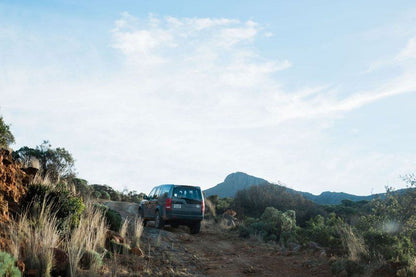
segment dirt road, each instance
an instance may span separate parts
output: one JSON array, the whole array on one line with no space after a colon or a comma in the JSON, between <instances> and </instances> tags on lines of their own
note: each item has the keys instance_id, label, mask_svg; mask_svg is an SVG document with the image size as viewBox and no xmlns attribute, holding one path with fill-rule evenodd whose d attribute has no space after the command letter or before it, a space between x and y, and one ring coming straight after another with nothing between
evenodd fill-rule
<instances>
[{"instance_id":1,"label":"dirt road","mask_svg":"<svg viewBox=\"0 0 416 277\"><path fill-rule=\"evenodd\" d=\"M155 229L150 221L144 232L142 238L142 248L146 256L145 266L138 266L134 260L125 263L127 266L131 264L135 270L143 270L151 275L155 274L164 275L170 274L188 276L242 276L246 275L259 276L331 276L327 257L319 253L305 252L291 252L283 249L276 245L263 243L258 241L239 238L237 232L221 229L218 224L206 222L202 225L201 233L196 235L190 235L187 227L172 228L167 226L163 230ZM138 212L138 204L132 203L111 201L104 204L117 211L124 217L134 218Z\"/></svg>"}]
</instances>

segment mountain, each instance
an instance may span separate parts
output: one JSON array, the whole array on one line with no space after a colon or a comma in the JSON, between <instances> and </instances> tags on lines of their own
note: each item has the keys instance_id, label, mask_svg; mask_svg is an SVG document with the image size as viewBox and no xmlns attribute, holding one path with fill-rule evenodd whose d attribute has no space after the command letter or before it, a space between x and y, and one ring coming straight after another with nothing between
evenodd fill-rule
<instances>
[{"instance_id":1,"label":"mountain","mask_svg":"<svg viewBox=\"0 0 416 277\"><path fill-rule=\"evenodd\" d=\"M269 182L261 178L255 177L242 172L238 172L228 175L223 182L213 187L204 191L205 196L215 195L219 195L221 197L234 197L236 192L243 189L247 188L253 185L259 185L268 183Z\"/></svg>"},{"instance_id":2,"label":"mountain","mask_svg":"<svg viewBox=\"0 0 416 277\"><path fill-rule=\"evenodd\" d=\"M204 191L205 196L216 195L222 197L234 197L237 191L242 190L251 186L254 185L270 184L267 180L253 176L247 174L242 172L238 172L228 175L223 182L213 187ZM318 204L324 205L327 204L340 204L342 200L358 201L367 200L371 200L377 197L384 197L385 194L377 194L365 196L359 196L342 192L333 192L327 191L323 192L319 195L315 195L311 193L307 192L297 191L289 188L285 188L292 193L300 194L304 197Z\"/></svg>"}]
</instances>

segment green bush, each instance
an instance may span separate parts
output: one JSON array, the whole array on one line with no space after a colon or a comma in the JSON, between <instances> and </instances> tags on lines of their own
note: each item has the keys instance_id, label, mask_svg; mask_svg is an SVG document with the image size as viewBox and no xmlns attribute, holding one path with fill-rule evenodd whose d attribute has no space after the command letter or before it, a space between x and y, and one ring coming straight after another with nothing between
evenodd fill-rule
<instances>
[{"instance_id":1,"label":"green bush","mask_svg":"<svg viewBox=\"0 0 416 277\"><path fill-rule=\"evenodd\" d=\"M20 277L21 273L19 269L15 266L15 259L9 254L5 252L0 252L0 276L13 277Z\"/></svg>"},{"instance_id":2,"label":"green bush","mask_svg":"<svg viewBox=\"0 0 416 277\"><path fill-rule=\"evenodd\" d=\"M106 200L110 200L110 194L108 192L104 191L102 192L101 193L101 198Z\"/></svg>"},{"instance_id":3,"label":"green bush","mask_svg":"<svg viewBox=\"0 0 416 277\"><path fill-rule=\"evenodd\" d=\"M341 218L336 216L333 212L326 218L322 217L324 216L319 215L312 219L308 221L306 227L301 230L299 235L301 243L305 243L309 241L315 242L324 247L329 247L332 252L341 255L347 254L342 243L341 233L340 228L342 228L345 224Z\"/></svg>"},{"instance_id":4,"label":"green bush","mask_svg":"<svg viewBox=\"0 0 416 277\"><path fill-rule=\"evenodd\" d=\"M102 198L102 194L98 191L94 191L93 193L93 197L94 197L98 199Z\"/></svg>"},{"instance_id":5,"label":"green bush","mask_svg":"<svg viewBox=\"0 0 416 277\"><path fill-rule=\"evenodd\" d=\"M267 207L273 207L281 211L294 210L296 215L297 225L304 226L307 220L319 214L326 214L322 207L318 205L298 194L292 193L282 186L271 184L265 184L267 185L254 186L237 192L234 200L233 205L239 216L243 216L260 217Z\"/></svg>"},{"instance_id":6,"label":"green bush","mask_svg":"<svg viewBox=\"0 0 416 277\"><path fill-rule=\"evenodd\" d=\"M10 130L10 126L5 123L2 116L0 116L0 147L7 147L11 144L15 142L15 139L13 135Z\"/></svg>"},{"instance_id":7,"label":"green bush","mask_svg":"<svg viewBox=\"0 0 416 277\"><path fill-rule=\"evenodd\" d=\"M260 235L264 241L274 241L279 242L283 245L287 245L288 242L296 241L296 225L295 212L290 210L285 212L282 212L272 207L267 207L262 215L259 219L248 218L245 220L245 224L239 226L239 233L240 237L248 238L251 235Z\"/></svg>"},{"instance_id":8,"label":"green bush","mask_svg":"<svg viewBox=\"0 0 416 277\"><path fill-rule=\"evenodd\" d=\"M85 208L85 206L81 198L73 195L64 184L60 184L53 188L48 186L37 184L33 185L29 186L27 193L22 201L23 207L30 207L32 213L38 213L42 203L45 199L47 205L51 205L55 211L59 222L58 224L60 229L71 228L78 226L81 214Z\"/></svg>"},{"instance_id":9,"label":"green bush","mask_svg":"<svg viewBox=\"0 0 416 277\"><path fill-rule=\"evenodd\" d=\"M94 206L102 211L104 214L110 230L117 232L120 230L122 223L122 218L119 212L116 211L108 208L108 207L102 204L95 204Z\"/></svg>"},{"instance_id":10,"label":"green bush","mask_svg":"<svg viewBox=\"0 0 416 277\"><path fill-rule=\"evenodd\" d=\"M92 268L97 269L101 268L103 265L103 261L101 255L95 251L91 250L87 250L82 256L80 261L80 265L82 269L86 269L88 270Z\"/></svg>"}]
</instances>

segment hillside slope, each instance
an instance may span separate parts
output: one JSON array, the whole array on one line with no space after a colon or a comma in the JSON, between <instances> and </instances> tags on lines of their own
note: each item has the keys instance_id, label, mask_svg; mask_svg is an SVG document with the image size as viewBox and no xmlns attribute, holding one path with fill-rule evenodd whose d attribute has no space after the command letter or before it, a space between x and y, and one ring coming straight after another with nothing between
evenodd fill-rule
<instances>
[{"instance_id":1,"label":"hillside slope","mask_svg":"<svg viewBox=\"0 0 416 277\"><path fill-rule=\"evenodd\" d=\"M151 276L276 276L277 271L279 276L331 276L327 257L320 252L313 253L299 250L293 251L282 248L278 245L264 243L257 240L241 239L236 232L230 232L211 221L203 220L201 233L191 236L187 227L174 228L167 226L161 230L155 228L152 221L145 227L141 242L145 251L145 256L137 257L130 257L119 255L115 265L118 271L127 273L136 273L145 272ZM117 211L124 217L135 218L138 214L137 204L118 201L106 201L105 205Z\"/></svg>"},{"instance_id":2,"label":"hillside slope","mask_svg":"<svg viewBox=\"0 0 416 277\"><path fill-rule=\"evenodd\" d=\"M213 187L204 191L205 196L215 195L219 195L221 197L234 197L236 192L243 189L247 188L253 185L259 185L268 183L269 182L261 178L255 177L242 172L237 172L228 175L222 183L220 183Z\"/></svg>"},{"instance_id":3,"label":"hillside slope","mask_svg":"<svg viewBox=\"0 0 416 277\"><path fill-rule=\"evenodd\" d=\"M254 185L270 184L267 180L253 176L247 174L242 172L237 172L231 174L227 176L223 182L211 188L204 191L206 196L215 195L222 197L234 197L237 191L247 188ZM342 200L360 201L365 200L371 200L377 197L384 197L384 194L379 194L364 196L359 196L342 192L335 192L325 191L318 195L315 195L311 193L299 191L288 188L286 188L288 192L300 194L304 197L318 204L324 205L329 204L340 204Z\"/></svg>"}]
</instances>

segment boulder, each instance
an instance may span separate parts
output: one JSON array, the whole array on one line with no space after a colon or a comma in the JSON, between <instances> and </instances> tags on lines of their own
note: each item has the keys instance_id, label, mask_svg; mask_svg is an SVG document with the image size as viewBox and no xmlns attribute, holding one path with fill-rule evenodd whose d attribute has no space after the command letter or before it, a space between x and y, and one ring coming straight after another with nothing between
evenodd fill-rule
<instances>
[{"instance_id":1,"label":"boulder","mask_svg":"<svg viewBox=\"0 0 416 277\"><path fill-rule=\"evenodd\" d=\"M54 261L54 265L52 271L52 276L66 276L69 272L69 258L66 252L60 249L56 248L53 249Z\"/></svg>"},{"instance_id":2,"label":"boulder","mask_svg":"<svg viewBox=\"0 0 416 277\"><path fill-rule=\"evenodd\" d=\"M130 250L130 254L138 256L143 256L144 254L142 250L138 247L134 247L136 248L131 248Z\"/></svg>"}]
</instances>

